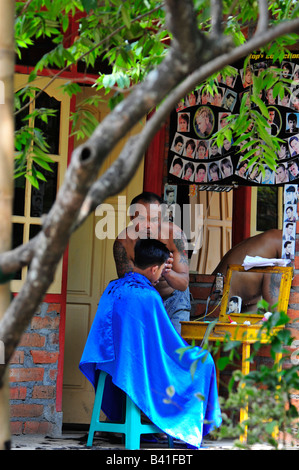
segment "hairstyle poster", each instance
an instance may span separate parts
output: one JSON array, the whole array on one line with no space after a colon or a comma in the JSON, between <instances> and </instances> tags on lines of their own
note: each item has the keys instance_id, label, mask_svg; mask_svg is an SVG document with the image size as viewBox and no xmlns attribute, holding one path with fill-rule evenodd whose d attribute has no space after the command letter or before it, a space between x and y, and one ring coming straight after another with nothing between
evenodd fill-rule
<instances>
[{"instance_id":1,"label":"hairstyle poster","mask_svg":"<svg viewBox=\"0 0 299 470\"><path fill-rule=\"evenodd\" d=\"M282 139L280 148L277 152L276 172L264 165L264 173L254 167L248 168L248 160L241 161L244 156L239 149L244 146L244 141L237 147L232 140L225 139L221 148L217 146L214 136L219 129L226 124L226 119L232 113L237 115L243 94L251 92L252 76L269 67L273 66L273 61L262 54L251 54L250 63L244 73L244 61L234 64L236 76L231 76L224 79L219 74L218 79L217 92L212 96L202 88L192 92L178 103L170 118L170 132L168 162L168 183L172 184L225 185L281 185L292 182L299 183L299 53L291 50L280 65L274 66L281 69L281 76L292 80L287 94L273 98L273 88L263 91L260 97L268 109L269 115L267 132ZM247 150L252 150L248 141ZM256 151L263 151L257 147Z\"/></svg>"},{"instance_id":2,"label":"hairstyle poster","mask_svg":"<svg viewBox=\"0 0 299 470\"><path fill-rule=\"evenodd\" d=\"M284 186L284 195L283 218L283 225L282 248L282 259L294 260L295 256L296 225L298 218L297 204L298 202L298 184L289 183Z\"/></svg>"}]
</instances>

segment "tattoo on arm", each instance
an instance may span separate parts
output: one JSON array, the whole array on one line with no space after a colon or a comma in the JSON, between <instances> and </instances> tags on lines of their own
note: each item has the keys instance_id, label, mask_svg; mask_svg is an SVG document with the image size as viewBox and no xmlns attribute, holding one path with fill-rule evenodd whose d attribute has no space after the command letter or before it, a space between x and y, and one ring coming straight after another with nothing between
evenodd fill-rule
<instances>
[{"instance_id":1,"label":"tattoo on arm","mask_svg":"<svg viewBox=\"0 0 299 470\"><path fill-rule=\"evenodd\" d=\"M276 299L276 302L278 299L279 291L280 289L281 275L276 273L272 273L270 278L269 293L272 299Z\"/></svg>"},{"instance_id":2,"label":"tattoo on arm","mask_svg":"<svg viewBox=\"0 0 299 470\"><path fill-rule=\"evenodd\" d=\"M276 273L266 273L263 275L262 286L262 297L269 303L269 307L273 306L278 301L278 297L280 288L281 275Z\"/></svg>"},{"instance_id":3,"label":"tattoo on arm","mask_svg":"<svg viewBox=\"0 0 299 470\"><path fill-rule=\"evenodd\" d=\"M187 241L185 235L182 233L179 238L174 238L174 242L180 255L179 263L183 264L188 265L188 257L186 249L187 243Z\"/></svg>"},{"instance_id":4,"label":"tattoo on arm","mask_svg":"<svg viewBox=\"0 0 299 470\"><path fill-rule=\"evenodd\" d=\"M119 277L123 277L126 273L133 271L133 267L132 263L128 257L125 247L117 240L114 242L113 249L113 253L117 271L117 273Z\"/></svg>"}]
</instances>

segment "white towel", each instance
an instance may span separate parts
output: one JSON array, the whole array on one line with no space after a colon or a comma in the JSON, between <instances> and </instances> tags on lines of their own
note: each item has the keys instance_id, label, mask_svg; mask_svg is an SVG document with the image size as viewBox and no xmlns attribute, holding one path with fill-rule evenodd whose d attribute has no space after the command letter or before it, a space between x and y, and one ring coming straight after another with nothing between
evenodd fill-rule
<instances>
[{"instance_id":1,"label":"white towel","mask_svg":"<svg viewBox=\"0 0 299 470\"><path fill-rule=\"evenodd\" d=\"M279 259L271 258L273 259L264 258L257 256L253 257L247 255L244 260L242 265L246 271L254 267L280 266L284 267L287 266L290 262L290 260L286 259Z\"/></svg>"}]
</instances>

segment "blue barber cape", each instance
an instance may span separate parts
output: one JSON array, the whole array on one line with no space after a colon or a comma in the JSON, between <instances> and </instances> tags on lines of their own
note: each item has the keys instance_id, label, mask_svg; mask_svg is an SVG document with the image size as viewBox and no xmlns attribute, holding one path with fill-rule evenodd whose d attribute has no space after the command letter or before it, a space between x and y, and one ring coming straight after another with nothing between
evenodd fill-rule
<instances>
[{"instance_id":1,"label":"blue barber cape","mask_svg":"<svg viewBox=\"0 0 299 470\"><path fill-rule=\"evenodd\" d=\"M218 401L215 367L212 357L208 352L198 347L190 348L181 358L177 350L188 345L175 330L166 312L160 295L145 276L137 273L129 273L123 278L110 282L101 297L96 315L87 340L79 366L80 370L96 388L99 369L107 372L113 381L105 387L103 409L108 418L117 419L119 401L116 396L123 390L155 425L167 434L194 446L200 447L203 436L221 424L221 414ZM190 367L194 360L198 361L195 374L192 379L190 372Z\"/></svg>"}]
</instances>

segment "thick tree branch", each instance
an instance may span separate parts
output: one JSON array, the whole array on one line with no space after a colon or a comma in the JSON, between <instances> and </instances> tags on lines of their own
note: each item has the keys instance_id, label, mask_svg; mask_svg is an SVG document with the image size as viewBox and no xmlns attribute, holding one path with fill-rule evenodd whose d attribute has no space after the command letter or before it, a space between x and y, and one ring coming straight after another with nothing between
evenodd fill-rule
<instances>
[{"instance_id":1,"label":"thick tree branch","mask_svg":"<svg viewBox=\"0 0 299 470\"><path fill-rule=\"evenodd\" d=\"M0 337L5 345L5 363L8 364L13 353L29 320L42 300L45 293L53 280L57 265L63 254L72 231L72 226L77 219L80 208L103 162L120 139L144 116L164 98L171 89L187 75L192 69L185 56L183 59L175 49L170 49L169 53L161 64L147 76L143 83L134 89L131 94L110 113L97 128L89 140L74 151L62 186L59 191L56 201L48 214L45 218L42 231L35 246L34 252L27 278L20 292L14 299L5 313L0 325ZM4 371L4 367L0 369L0 378Z\"/></svg>"},{"instance_id":2,"label":"thick tree branch","mask_svg":"<svg viewBox=\"0 0 299 470\"><path fill-rule=\"evenodd\" d=\"M246 55L282 35L297 31L299 27L299 19L283 23L265 31L259 31L247 43L231 51L226 43L226 52L221 54L220 47L215 57L215 39L202 39L202 35L197 32L195 43L190 43L186 51L183 46L193 33L195 18L192 1L167 0L166 5L168 20L175 38L168 54L162 63L148 75L144 82L135 88L129 96L121 103L99 125L90 139L74 151L71 162L66 174L64 183L50 212L45 218L42 231L37 238L31 241L29 246L18 249L24 264L31 256L31 265L24 286L8 308L0 325L0 339L5 342L6 362L7 364L29 320L42 300L53 279L57 265L66 247L77 220L82 221L94 205L102 204L109 193L109 184L116 171L121 173L119 188L126 184L137 165L148 143L178 100L202 81L225 66ZM164 98L165 100L154 115L148 122L141 133L130 140L119 158L104 177L96 183L96 176L103 162L117 143L142 118L154 107L161 103ZM179 18L182 25L182 10L187 7L189 15L188 20L192 30L184 33L179 30ZM200 55L200 49L204 44L206 49ZM0 257L0 267L4 262L4 257ZM0 371L0 379L3 372L3 367ZM193 55L189 53L193 47ZM129 163L128 170L124 168Z\"/></svg>"},{"instance_id":3,"label":"thick tree branch","mask_svg":"<svg viewBox=\"0 0 299 470\"><path fill-rule=\"evenodd\" d=\"M118 193L123 188L125 184L123 180L119 180L119 184L115 185L118 180L115 176L120 167L126 168L128 177L138 165L142 157L144 150L142 143L147 141L146 133L151 136L154 128L157 131L165 119L179 100L202 81L225 66L245 56L254 50L272 41L277 37L297 31L299 27L299 19L294 20L282 23L265 31L257 32L248 42L229 52L220 56L196 70L187 77L174 90L169 93L167 97L150 120L150 127L146 124L140 139L136 137L128 142L127 146L123 150L119 158L120 160L114 163L98 182L91 188L81 209L77 220L72 225L72 230L82 224L86 218L103 200L105 189L107 192L105 198ZM35 244L38 243L38 235L27 244L21 246L14 250L0 255L0 267L5 274L13 272L18 270L31 262L34 251ZM126 151L130 148L138 149L138 145L141 151L132 153ZM104 130L102 128L98 133L100 136ZM97 145L103 145L100 140ZM128 164L129 161L133 163Z\"/></svg>"},{"instance_id":4,"label":"thick tree branch","mask_svg":"<svg viewBox=\"0 0 299 470\"><path fill-rule=\"evenodd\" d=\"M269 23L268 4L267 0L259 0L259 18L256 30L256 34L263 33L268 27Z\"/></svg>"},{"instance_id":5,"label":"thick tree branch","mask_svg":"<svg viewBox=\"0 0 299 470\"><path fill-rule=\"evenodd\" d=\"M187 0L183 2L180 0L165 0L166 20L166 25L172 34L173 36L172 45L173 49L179 51L181 59L188 64L193 64L196 59L198 52L203 52L202 48L206 39L203 33L198 29L196 20L197 16L194 10L194 2L191 0Z\"/></svg>"},{"instance_id":6,"label":"thick tree branch","mask_svg":"<svg viewBox=\"0 0 299 470\"><path fill-rule=\"evenodd\" d=\"M32 239L24 245L21 245L14 249L0 254L0 268L3 274L8 274L13 273L19 271L23 267L29 265L32 259L34 253L35 247L38 242L38 235Z\"/></svg>"},{"instance_id":7,"label":"thick tree branch","mask_svg":"<svg viewBox=\"0 0 299 470\"><path fill-rule=\"evenodd\" d=\"M223 15L222 0L211 0L211 35L216 37L220 37L222 34L222 25Z\"/></svg>"}]
</instances>

